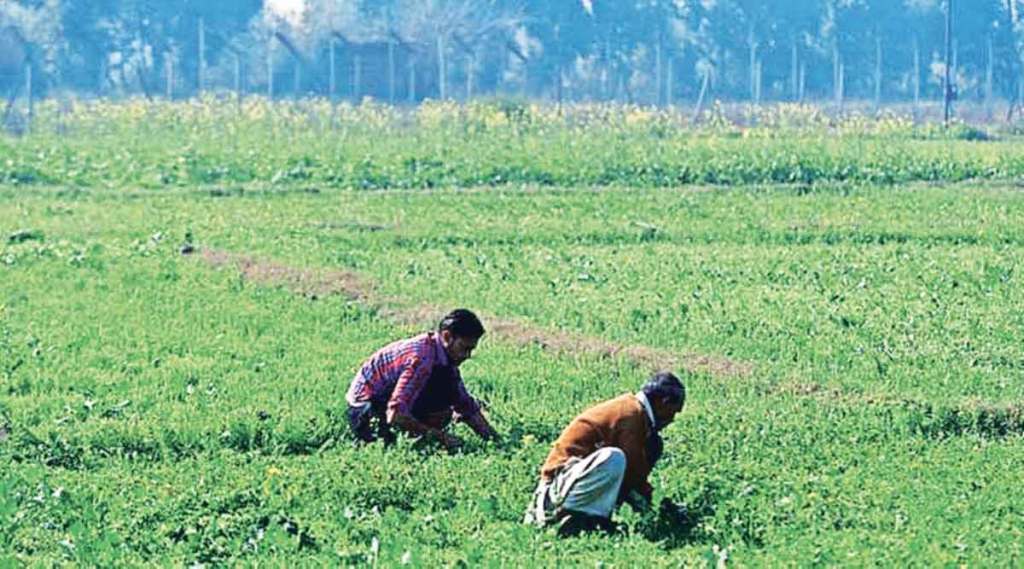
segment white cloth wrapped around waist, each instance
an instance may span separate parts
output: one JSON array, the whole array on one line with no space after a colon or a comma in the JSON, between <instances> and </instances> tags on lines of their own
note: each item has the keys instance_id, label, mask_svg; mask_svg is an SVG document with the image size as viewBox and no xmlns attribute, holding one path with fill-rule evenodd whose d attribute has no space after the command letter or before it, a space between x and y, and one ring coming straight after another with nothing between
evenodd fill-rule
<instances>
[{"instance_id":1,"label":"white cloth wrapped around waist","mask_svg":"<svg viewBox=\"0 0 1024 569\"><path fill-rule=\"evenodd\" d=\"M561 511L580 512L599 517L609 518L616 505L626 467L626 457L622 450L615 447L604 447L583 458L573 457L564 463L550 480L540 479L524 518L524 523L543 525L555 520Z\"/></svg>"}]
</instances>

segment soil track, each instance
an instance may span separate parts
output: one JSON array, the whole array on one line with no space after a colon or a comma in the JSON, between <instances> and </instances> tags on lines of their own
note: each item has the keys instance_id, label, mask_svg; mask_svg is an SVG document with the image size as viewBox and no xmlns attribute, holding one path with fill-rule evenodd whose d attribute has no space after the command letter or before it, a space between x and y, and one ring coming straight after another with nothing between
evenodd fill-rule
<instances>
[{"instance_id":1,"label":"soil track","mask_svg":"<svg viewBox=\"0 0 1024 569\"><path fill-rule=\"evenodd\" d=\"M396 323L407 325L432 326L445 311L442 307L427 304L413 305L400 299L378 295L371 282L361 275L347 271L310 269L293 267L244 255L218 250L203 250L199 258L214 268L236 268L246 280L265 286L280 286L299 294L313 298L331 295L340 295L374 308L383 316ZM547 330L514 320L498 317L481 312L489 334L503 341L520 346L538 346L547 351L563 354L582 354L609 358L622 357L647 370L675 369L682 368L691 372L704 373L722 377L743 377L753 372L753 365L723 357L690 353L680 354L646 346L617 344L600 338L565 332Z\"/></svg>"}]
</instances>

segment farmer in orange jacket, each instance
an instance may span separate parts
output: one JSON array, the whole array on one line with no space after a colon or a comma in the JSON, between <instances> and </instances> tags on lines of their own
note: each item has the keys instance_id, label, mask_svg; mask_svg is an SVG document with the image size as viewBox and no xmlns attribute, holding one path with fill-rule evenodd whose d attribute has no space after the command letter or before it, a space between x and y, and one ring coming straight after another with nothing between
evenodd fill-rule
<instances>
[{"instance_id":1,"label":"farmer in orange jacket","mask_svg":"<svg viewBox=\"0 0 1024 569\"><path fill-rule=\"evenodd\" d=\"M634 509L645 511L651 507L652 489L647 477L662 453L661 430L672 422L685 403L685 387L675 374L660 372L651 377L637 394L625 394L591 407L575 418L556 440L540 472L540 479L524 521L543 526L557 523L560 534L567 535L590 529L612 530L611 514L620 503L629 502ZM662 509L685 515L683 510L669 502L662 504Z\"/></svg>"}]
</instances>

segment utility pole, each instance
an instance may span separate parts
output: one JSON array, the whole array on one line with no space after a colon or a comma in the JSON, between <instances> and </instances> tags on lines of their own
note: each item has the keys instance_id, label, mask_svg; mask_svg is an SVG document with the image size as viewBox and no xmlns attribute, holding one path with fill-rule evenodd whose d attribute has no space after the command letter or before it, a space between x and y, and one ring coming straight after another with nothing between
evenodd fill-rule
<instances>
[{"instance_id":1,"label":"utility pole","mask_svg":"<svg viewBox=\"0 0 1024 569\"><path fill-rule=\"evenodd\" d=\"M945 39L944 92L944 126L948 127L951 118L953 89L951 75L952 53L952 35L953 23L952 18L953 0L946 0Z\"/></svg>"}]
</instances>

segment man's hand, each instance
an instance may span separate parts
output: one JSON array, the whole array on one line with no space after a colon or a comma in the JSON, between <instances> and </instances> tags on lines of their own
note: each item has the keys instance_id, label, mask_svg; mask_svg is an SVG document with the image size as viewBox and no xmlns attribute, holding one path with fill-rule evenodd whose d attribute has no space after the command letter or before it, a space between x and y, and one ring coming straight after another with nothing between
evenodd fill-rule
<instances>
[{"instance_id":1,"label":"man's hand","mask_svg":"<svg viewBox=\"0 0 1024 569\"><path fill-rule=\"evenodd\" d=\"M625 500L634 510L640 513L648 512L651 508L651 504L650 500L635 489L632 490L626 495Z\"/></svg>"},{"instance_id":2,"label":"man's hand","mask_svg":"<svg viewBox=\"0 0 1024 569\"><path fill-rule=\"evenodd\" d=\"M675 525L682 526L687 526L690 522L690 518L688 508L684 505L675 503L670 499L666 497L661 500L658 510L660 517Z\"/></svg>"},{"instance_id":3,"label":"man's hand","mask_svg":"<svg viewBox=\"0 0 1024 569\"><path fill-rule=\"evenodd\" d=\"M456 436L442 431L438 431L438 440L447 450L452 451L456 450L462 446L462 441Z\"/></svg>"},{"instance_id":4,"label":"man's hand","mask_svg":"<svg viewBox=\"0 0 1024 569\"><path fill-rule=\"evenodd\" d=\"M498 441L501 438L487 420L482 411L474 415L465 419L465 423L484 440Z\"/></svg>"}]
</instances>

